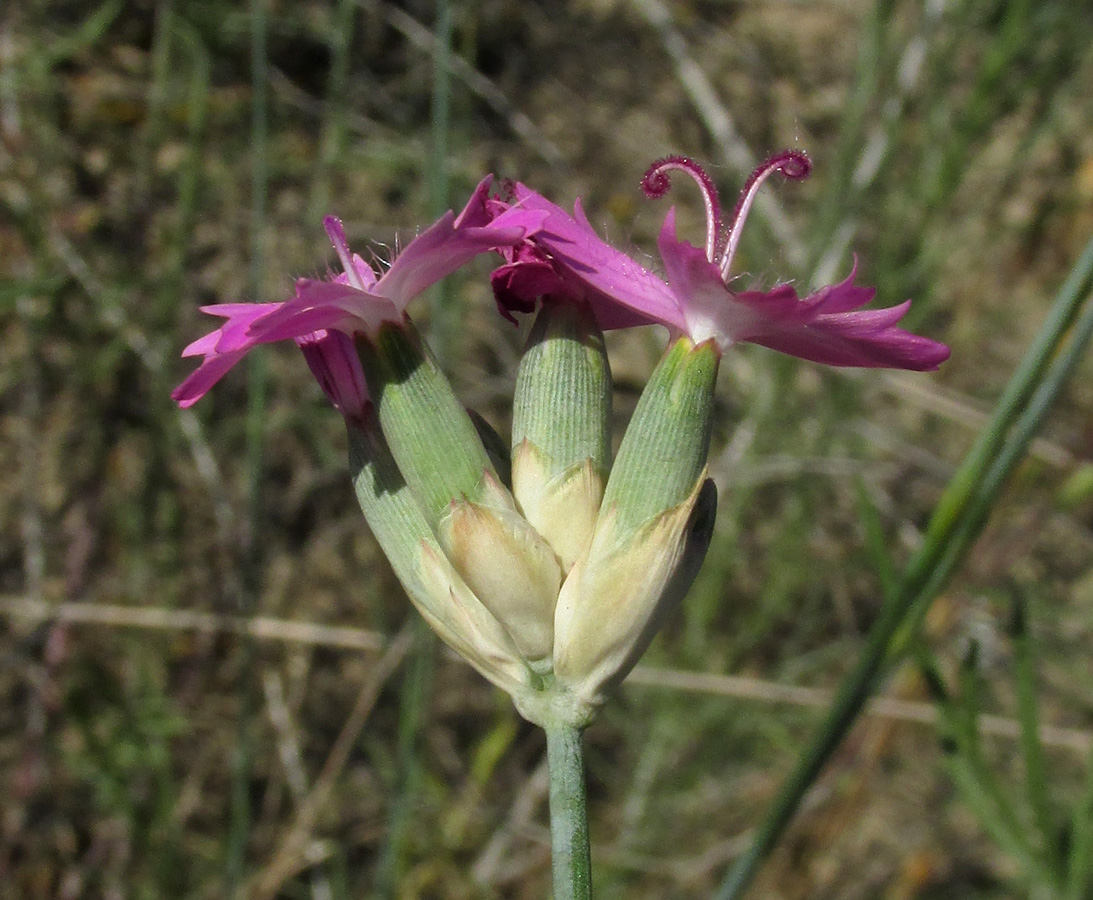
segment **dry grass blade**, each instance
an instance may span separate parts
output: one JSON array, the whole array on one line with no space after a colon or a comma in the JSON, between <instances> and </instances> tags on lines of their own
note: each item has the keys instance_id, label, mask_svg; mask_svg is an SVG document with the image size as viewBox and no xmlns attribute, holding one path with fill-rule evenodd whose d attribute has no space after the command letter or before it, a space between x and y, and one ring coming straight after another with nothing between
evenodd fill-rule
<instances>
[{"instance_id":1,"label":"dry grass blade","mask_svg":"<svg viewBox=\"0 0 1093 900\"><path fill-rule=\"evenodd\" d=\"M243 617L184 610L77 602L51 603L27 597L7 597L0 599L0 615L26 620L97 624L113 627L132 627L156 630L190 630L208 634L226 633L245 635L259 639L363 651L378 651L388 645L386 637L376 632L355 628L322 625L261 616Z\"/></svg>"},{"instance_id":2,"label":"dry grass blade","mask_svg":"<svg viewBox=\"0 0 1093 900\"><path fill-rule=\"evenodd\" d=\"M747 699L770 703L783 703L797 706L824 709L830 706L832 695L828 690L781 684L747 677L683 671L658 667L637 666L626 680L630 684ZM872 716L933 726L939 720L934 704L877 696L867 705L865 713ZM1045 745L1074 751L1084 756L1093 748L1093 734L1080 729L1050 725L1041 727L1041 739ZM1015 740L1021 735L1017 720L985 713L978 718L981 734Z\"/></svg>"},{"instance_id":3,"label":"dry grass blade","mask_svg":"<svg viewBox=\"0 0 1093 900\"><path fill-rule=\"evenodd\" d=\"M292 797L299 804L306 798L308 791L307 777L300 748L299 731L286 701L283 682L279 673L271 671L265 673L262 680L266 709L277 736L279 754ZM314 873L312 880L312 900L323 900L332 896L329 880L322 871ZM311 841L306 848L306 861L312 865L319 864L323 855L322 847Z\"/></svg>"},{"instance_id":4,"label":"dry grass blade","mask_svg":"<svg viewBox=\"0 0 1093 900\"><path fill-rule=\"evenodd\" d=\"M549 784L549 774L546 756L526 780L514 800L508 817L491 838L470 869L475 882L482 885L495 885L502 880L502 872L506 861L511 859L512 846L517 837L527 830L541 804L547 799Z\"/></svg>"},{"instance_id":5,"label":"dry grass blade","mask_svg":"<svg viewBox=\"0 0 1093 900\"><path fill-rule=\"evenodd\" d=\"M911 403L947 421L977 432L981 430L989 423L991 413L957 391L942 388L933 383L914 377L912 373L888 371L879 373L882 384L901 400ZM1037 437L1031 442L1029 454L1043 462L1056 467L1062 468L1075 464L1074 454L1059 444L1043 437Z\"/></svg>"},{"instance_id":6,"label":"dry grass blade","mask_svg":"<svg viewBox=\"0 0 1093 900\"><path fill-rule=\"evenodd\" d=\"M514 133L519 136L526 146L557 170L567 171L569 166L560 149L535 124L527 115L515 108L503 91L492 81L456 55L448 55L449 72L462 82L477 96L487 103L495 112L506 120ZM432 32L402 10L385 4L384 13L389 23L417 48L433 55L436 51L436 40Z\"/></svg>"},{"instance_id":7,"label":"dry grass blade","mask_svg":"<svg viewBox=\"0 0 1093 900\"><path fill-rule=\"evenodd\" d=\"M413 643L412 632L405 628L390 644L361 688L354 704L313 786L300 803L295 815L280 842L270 862L261 873L248 893L253 900L264 900L275 895L285 880L293 875L307 860L307 849L316 820L324 807L358 737L377 700L383 685L398 667Z\"/></svg>"},{"instance_id":8,"label":"dry grass blade","mask_svg":"<svg viewBox=\"0 0 1093 900\"><path fill-rule=\"evenodd\" d=\"M243 634L262 639L354 650L374 651L393 646L378 632L343 626L329 626L265 617L244 618L187 611L74 602L55 604L19 597L0 598L0 614L10 618L170 630L191 630ZM625 684L814 708L826 708L832 699L829 690L802 687L753 678L639 665L629 675ZM867 715L932 726L937 722L936 708L930 703L878 697L867 707ZM1093 734L1081 729L1048 725L1041 728L1041 740L1047 746L1088 754L1093 746ZM982 734L1016 740L1020 732L1018 723L1010 718L986 714L979 718Z\"/></svg>"}]
</instances>

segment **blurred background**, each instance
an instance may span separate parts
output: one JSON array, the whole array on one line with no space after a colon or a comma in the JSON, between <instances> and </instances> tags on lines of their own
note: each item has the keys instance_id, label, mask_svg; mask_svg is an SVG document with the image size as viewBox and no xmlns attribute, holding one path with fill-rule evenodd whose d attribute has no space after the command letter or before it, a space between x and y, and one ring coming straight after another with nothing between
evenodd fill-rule
<instances>
[{"instance_id":1,"label":"blurred background","mask_svg":"<svg viewBox=\"0 0 1093 900\"><path fill-rule=\"evenodd\" d=\"M426 637L363 522L348 481L343 428L293 346L264 348L190 411L177 410L168 393L192 368L179 351L211 327L201 304L286 298L296 275L325 275L333 259L319 219L342 216L355 250L384 259L489 173L523 180L567 208L578 195L601 234L656 266L655 235L670 202L693 243L704 237L701 197L681 179L669 201L645 201L637 181L654 158L680 152L706 164L730 207L752 164L785 146L808 150L816 168L804 184L771 179L746 230L737 269L759 287L790 279L807 288L845 276L857 253L860 283L877 285L882 306L914 298L909 327L953 346L938 374L833 371L744 346L724 360L711 468L721 495L715 542L692 594L586 738L596 892L601 899L709 897L740 854L880 609L885 559L898 567L916 548L933 505L984 422L1093 230L1093 14L1088 0L540 0L456 2L135 0L20 1L0 13L0 897L526 898L549 895L544 738L500 694ZM1085 358L963 567L934 603L922 631L943 672L975 668L990 723L982 757L1004 780L1019 771L1010 615L1020 596L1035 643L1051 807L1062 822L1093 739L1093 363ZM757 898L998 898L1030 895L1028 873L955 789L927 692L914 667L900 667L883 688L889 703L858 722L749 894ZM507 435L512 387L524 335L496 315L482 259L415 308L464 401ZM617 441L664 341L648 329L611 336Z\"/></svg>"}]
</instances>

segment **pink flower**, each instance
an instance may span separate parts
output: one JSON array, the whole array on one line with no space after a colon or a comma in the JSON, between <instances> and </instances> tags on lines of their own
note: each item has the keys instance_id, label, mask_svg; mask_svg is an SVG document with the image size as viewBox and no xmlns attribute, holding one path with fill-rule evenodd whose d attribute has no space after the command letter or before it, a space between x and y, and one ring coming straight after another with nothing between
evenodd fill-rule
<instances>
[{"instance_id":1,"label":"pink flower","mask_svg":"<svg viewBox=\"0 0 1093 900\"><path fill-rule=\"evenodd\" d=\"M435 282L447 276L484 251L516 245L534 233L545 215L518 208L502 211L491 208L488 194L489 176L481 182L458 217L450 211L403 248L386 272L379 276L359 255L350 253L342 225L335 217L325 217L324 225L345 270L328 280L298 279L293 297L283 302L258 304L234 303L202 307L202 311L228 320L218 329L187 346L182 356L204 356L201 364L171 395L184 408L192 405L256 345L292 338L301 347L308 363L331 401L346 417L362 415L368 394L353 340L355 335L374 333L382 322L400 322L410 301Z\"/></svg>"},{"instance_id":2,"label":"pink flower","mask_svg":"<svg viewBox=\"0 0 1093 900\"><path fill-rule=\"evenodd\" d=\"M751 175L724 231L716 189L703 169L687 158L673 157L654 163L641 182L647 196L661 196L668 190L668 173L676 169L692 176L702 189L707 215L707 236L704 250L676 238L674 209L668 212L657 241L667 277L666 282L603 241L590 226L578 202L573 217L521 185L515 186L512 205L548 212L541 229L531 238L531 250L521 247L509 252L509 263L494 273L495 296L506 310L528 311L536 289L547 282L546 267L569 298L589 302L603 329L654 322L667 326L673 334L686 334L697 343L712 338L723 350L739 341L751 342L826 365L904 368L916 370L934 370L950 355L947 346L896 327L910 306L910 301L882 310L861 310L875 295L874 289L853 285L856 265L846 280L801 298L788 283L766 291L734 291L730 272L744 221L760 186L775 170L795 179L808 176L812 164L802 152L786 151L765 162Z\"/></svg>"}]
</instances>

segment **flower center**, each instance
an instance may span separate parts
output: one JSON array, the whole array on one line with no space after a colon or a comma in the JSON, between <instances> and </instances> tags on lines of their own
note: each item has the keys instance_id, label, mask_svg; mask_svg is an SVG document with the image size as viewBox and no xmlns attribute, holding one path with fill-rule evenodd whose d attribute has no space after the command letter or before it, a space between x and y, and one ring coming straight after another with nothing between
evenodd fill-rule
<instances>
[{"instance_id":1,"label":"flower center","mask_svg":"<svg viewBox=\"0 0 1093 900\"><path fill-rule=\"evenodd\" d=\"M771 157L755 169L748 178L730 218L727 233L722 241L721 211L716 188L708 174L693 160L680 156L668 157L653 163L643 177L641 184L643 192L650 198L661 198L670 187L669 172L683 171L695 180L703 194L707 219L706 256L709 261L717 264L723 281L728 282L730 269L738 246L743 225L761 185L773 172L779 172L788 178L801 179L808 177L811 171L811 161L803 151L786 150Z\"/></svg>"}]
</instances>

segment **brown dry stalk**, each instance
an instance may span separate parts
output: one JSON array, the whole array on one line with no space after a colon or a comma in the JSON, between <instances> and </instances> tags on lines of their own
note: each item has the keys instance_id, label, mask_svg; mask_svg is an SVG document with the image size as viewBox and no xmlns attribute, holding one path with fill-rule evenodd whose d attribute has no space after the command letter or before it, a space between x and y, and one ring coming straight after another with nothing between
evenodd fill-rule
<instances>
[{"instance_id":1,"label":"brown dry stalk","mask_svg":"<svg viewBox=\"0 0 1093 900\"><path fill-rule=\"evenodd\" d=\"M379 632L342 626L329 626L264 617L249 618L188 611L76 602L50 603L23 597L0 597L0 615L18 619L78 622L111 626L246 634L259 639L372 651L391 646ZM629 675L625 684L822 709L831 703L832 693L824 689L782 684L755 678L638 665ZM931 703L876 696L865 709L866 715L926 725L937 724L937 712ZM1044 724L1039 733L1045 746L1075 751L1085 756L1093 749L1093 733L1077 728ZM979 716L981 734L1015 740L1021 732L1016 719L986 714Z\"/></svg>"},{"instance_id":2,"label":"brown dry stalk","mask_svg":"<svg viewBox=\"0 0 1093 900\"><path fill-rule=\"evenodd\" d=\"M267 900L275 895L283 883L308 862L307 849L318 817L325 805L337 779L341 773L384 684L400 664L413 643L413 635L409 629L404 629L390 643L362 686L355 702L313 786L299 804L292 822L286 829L270 862L255 879L247 894L253 900Z\"/></svg>"}]
</instances>

